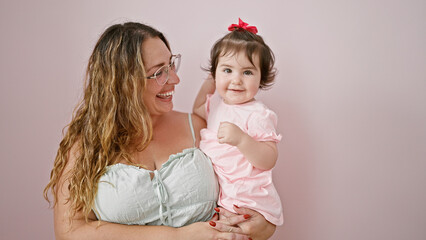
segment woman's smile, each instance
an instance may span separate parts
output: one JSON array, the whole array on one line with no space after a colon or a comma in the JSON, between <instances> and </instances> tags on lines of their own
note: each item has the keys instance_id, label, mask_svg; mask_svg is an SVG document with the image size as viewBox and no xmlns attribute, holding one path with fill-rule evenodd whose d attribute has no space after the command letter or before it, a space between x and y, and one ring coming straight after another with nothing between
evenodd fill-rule
<instances>
[{"instance_id":1,"label":"woman's smile","mask_svg":"<svg viewBox=\"0 0 426 240\"><path fill-rule=\"evenodd\" d=\"M171 99L174 93L174 90L170 90L172 91L162 92L164 93L159 93L156 95L158 98L165 99Z\"/></svg>"}]
</instances>

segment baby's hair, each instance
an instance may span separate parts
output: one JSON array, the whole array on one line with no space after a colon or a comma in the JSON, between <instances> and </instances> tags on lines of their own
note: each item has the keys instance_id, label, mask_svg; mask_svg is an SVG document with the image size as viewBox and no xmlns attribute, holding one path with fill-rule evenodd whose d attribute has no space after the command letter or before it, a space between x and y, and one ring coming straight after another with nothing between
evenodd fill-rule
<instances>
[{"instance_id":1,"label":"baby's hair","mask_svg":"<svg viewBox=\"0 0 426 240\"><path fill-rule=\"evenodd\" d=\"M232 55L237 54L244 50L250 62L254 65L253 60L253 56L256 55L259 57L259 62L261 74L261 78L259 88L262 89L266 89L272 86L276 75L276 70L274 67L275 58L273 53L269 47L264 41L262 37L258 35L243 29L237 29L227 34L216 42L210 52L210 67L205 70L209 71L215 79L215 74L219 59L219 58L230 54Z\"/></svg>"}]
</instances>

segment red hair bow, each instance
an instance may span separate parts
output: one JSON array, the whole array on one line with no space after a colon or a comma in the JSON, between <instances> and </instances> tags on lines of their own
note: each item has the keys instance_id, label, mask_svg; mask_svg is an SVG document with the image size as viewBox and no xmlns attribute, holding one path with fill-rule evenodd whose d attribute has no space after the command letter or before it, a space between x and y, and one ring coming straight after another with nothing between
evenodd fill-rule
<instances>
[{"instance_id":1,"label":"red hair bow","mask_svg":"<svg viewBox=\"0 0 426 240\"><path fill-rule=\"evenodd\" d=\"M229 32L230 31L233 31L239 29L243 29L252 33L257 34L258 31L256 27L254 26L248 26L248 23L243 22L239 17L239 24L233 24L228 27Z\"/></svg>"}]
</instances>

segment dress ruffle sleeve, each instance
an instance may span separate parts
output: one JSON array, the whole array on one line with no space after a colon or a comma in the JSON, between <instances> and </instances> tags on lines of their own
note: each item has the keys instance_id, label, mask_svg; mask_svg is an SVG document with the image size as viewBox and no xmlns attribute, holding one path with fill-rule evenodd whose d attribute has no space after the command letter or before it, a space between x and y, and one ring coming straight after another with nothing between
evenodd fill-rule
<instances>
[{"instance_id":1,"label":"dress ruffle sleeve","mask_svg":"<svg viewBox=\"0 0 426 240\"><path fill-rule=\"evenodd\" d=\"M260 141L268 141L279 142L282 138L281 134L277 134L276 132L277 120L277 116L274 112L269 109L264 109L264 111L259 112L257 111L252 114L249 119L247 125L247 134L254 138L255 140Z\"/></svg>"}]
</instances>

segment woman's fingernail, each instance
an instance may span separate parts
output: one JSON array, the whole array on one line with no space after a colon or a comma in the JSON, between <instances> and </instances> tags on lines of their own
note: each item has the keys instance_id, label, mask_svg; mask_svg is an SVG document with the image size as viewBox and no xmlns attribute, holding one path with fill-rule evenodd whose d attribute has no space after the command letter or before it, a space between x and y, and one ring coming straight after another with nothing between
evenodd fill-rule
<instances>
[{"instance_id":1,"label":"woman's fingernail","mask_svg":"<svg viewBox=\"0 0 426 240\"><path fill-rule=\"evenodd\" d=\"M240 208L238 206L234 204L233 206L236 208Z\"/></svg>"},{"instance_id":2,"label":"woman's fingernail","mask_svg":"<svg viewBox=\"0 0 426 240\"><path fill-rule=\"evenodd\" d=\"M217 213L213 213L215 214L211 217L214 218L217 216Z\"/></svg>"},{"instance_id":3,"label":"woman's fingernail","mask_svg":"<svg viewBox=\"0 0 426 240\"><path fill-rule=\"evenodd\" d=\"M214 227L216 226L216 223L213 221L209 221L209 224Z\"/></svg>"},{"instance_id":4,"label":"woman's fingernail","mask_svg":"<svg viewBox=\"0 0 426 240\"><path fill-rule=\"evenodd\" d=\"M220 209L216 207L217 208L214 208L215 211L219 213L220 211Z\"/></svg>"},{"instance_id":5,"label":"woman's fingernail","mask_svg":"<svg viewBox=\"0 0 426 240\"><path fill-rule=\"evenodd\" d=\"M252 238L249 238L249 240L252 240Z\"/></svg>"},{"instance_id":6,"label":"woman's fingernail","mask_svg":"<svg viewBox=\"0 0 426 240\"><path fill-rule=\"evenodd\" d=\"M249 219L251 216L247 214L246 213L243 217L246 219Z\"/></svg>"}]
</instances>

